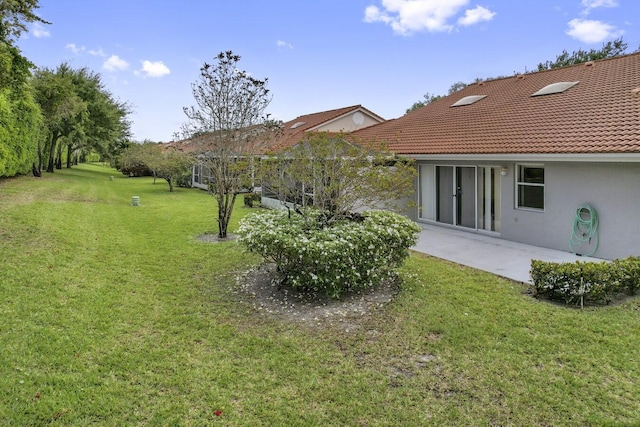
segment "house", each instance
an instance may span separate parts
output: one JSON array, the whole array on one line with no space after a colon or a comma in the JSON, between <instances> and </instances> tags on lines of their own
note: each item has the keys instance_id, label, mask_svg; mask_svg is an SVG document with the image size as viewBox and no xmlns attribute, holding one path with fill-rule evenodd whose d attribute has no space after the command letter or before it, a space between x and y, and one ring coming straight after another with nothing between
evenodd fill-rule
<instances>
[{"instance_id":1,"label":"house","mask_svg":"<svg viewBox=\"0 0 640 427\"><path fill-rule=\"evenodd\" d=\"M640 53L627 55L556 69L479 82L398 118L355 132L358 138L385 141L392 152L415 159L419 173L415 193L416 208L409 215L418 221L452 227L472 233L482 233L513 241L607 259L640 255ZM574 224L595 226L596 214L599 221L596 232L579 244L570 244Z\"/></svg>"},{"instance_id":2,"label":"house","mask_svg":"<svg viewBox=\"0 0 640 427\"><path fill-rule=\"evenodd\" d=\"M269 146L271 152L291 147L304 139L306 134L310 132L351 132L383 122L384 119L361 105L356 105L327 111L303 115L283 124L277 140ZM181 151L202 155L209 150L206 137L202 137L171 143L172 147ZM204 162L194 166L192 181L192 187L207 189L211 178ZM280 203L274 195L266 194L263 198L263 205L274 207Z\"/></svg>"}]
</instances>

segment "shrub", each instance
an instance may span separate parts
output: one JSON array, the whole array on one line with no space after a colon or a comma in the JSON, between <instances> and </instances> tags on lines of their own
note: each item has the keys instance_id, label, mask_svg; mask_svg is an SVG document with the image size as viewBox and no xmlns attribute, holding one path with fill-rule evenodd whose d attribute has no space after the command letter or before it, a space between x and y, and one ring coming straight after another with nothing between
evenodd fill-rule
<instances>
[{"instance_id":1,"label":"shrub","mask_svg":"<svg viewBox=\"0 0 640 427\"><path fill-rule=\"evenodd\" d=\"M250 193L245 193L244 196L244 205L248 207L253 207L257 204L260 204L261 200L261 194L259 193L252 192Z\"/></svg>"},{"instance_id":2,"label":"shrub","mask_svg":"<svg viewBox=\"0 0 640 427\"><path fill-rule=\"evenodd\" d=\"M640 257L628 257L628 258L616 260L612 262L612 269L616 272L621 288L627 291L631 295L635 295L637 290L640 285Z\"/></svg>"},{"instance_id":3,"label":"shrub","mask_svg":"<svg viewBox=\"0 0 640 427\"><path fill-rule=\"evenodd\" d=\"M392 276L394 271L401 265L408 255L408 249L416 243L419 226L407 218L395 213L384 211L369 211L350 220L342 220L323 226L322 212L305 210L303 215L295 214L280 210L246 215L241 222L238 231L238 241L276 265L284 278L282 282L296 289L323 292L335 298L346 292L358 290L377 285L383 280Z\"/></svg>"},{"instance_id":4,"label":"shrub","mask_svg":"<svg viewBox=\"0 0 640 427\"><path fill-rule=\"evenodd\" d=\"M640 280L640 257L630 257L625 259L608 262L591 262L557 263L532 260L531 276L536 296L546 297L555 300L562 300L567 304L582 304L589 302L609 303L617 294L624 292L634 295Z\"/></svg>"}]
</instances>

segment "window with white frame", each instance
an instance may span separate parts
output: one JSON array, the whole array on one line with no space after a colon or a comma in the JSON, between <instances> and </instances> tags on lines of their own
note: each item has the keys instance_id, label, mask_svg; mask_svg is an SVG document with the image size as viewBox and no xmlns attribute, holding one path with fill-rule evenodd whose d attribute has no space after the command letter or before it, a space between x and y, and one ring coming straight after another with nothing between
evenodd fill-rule
<instances>
[{"instance_id":1,"label":"window with white frame","mask_svg":"<svg viewBox=\"0 0 640 427\"><path fill-rule=\"evenodd\" d=\"M522 208L544 210L544 187L545 183L544 174L544 166L540 165L517 165L516 184L516 208Z\"/></svg>"}]
</instances>

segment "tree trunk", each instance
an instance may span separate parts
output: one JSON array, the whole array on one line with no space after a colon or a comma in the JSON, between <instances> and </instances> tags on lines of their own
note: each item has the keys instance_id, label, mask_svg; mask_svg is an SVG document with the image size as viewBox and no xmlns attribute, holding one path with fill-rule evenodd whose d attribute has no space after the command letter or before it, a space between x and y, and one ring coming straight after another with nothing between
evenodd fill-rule
<instances>
[{"instance_id":1,"label":"tree trunk","mask_svg":"<svg viewBox=\"0 0 640 427\"><path fill-rule=\"evenodd\" d=\"M56 169L61 170L62 168L62 156L63 146L60 144L59 143L57 148L56 163Z\"/></svg>"},{"instance_id":2,"label":"tree trunk","mask_svg":"<svg viewBox=\"0 0 640 427\"><path fill-rule=\"evenodd\" d=\"M54 172L54 163L56 147L58 138L59 138L59 134L57 133L53 133L51 137L49 152L48 165L46 171L52 173Z\"/></svg>"},{"instance_id":3,"label":"tree trunk","mask_svg":"<svg viewBox=\"0 0 640 427\"><path fill-rule=\"evenodd\" d=\"M231 194L224 194L222 195L218 194L216 198L218 202L218 222L219 232L218 237L222 239L227 237L227 231L236 197L235 193Z\"/></svg>"},{"instance_id":4,"label":"tree trunk","mask_svg":"<svg viewBox=\"0 0 640 427\"><path fill-rule=\"evenodd\" d=\"M171 178L166 178L167 183L168 181L169 187L169 191L172 192L173 192L173 182Z\"/></svg>"},{"instance_id":5,"label":"tree trunk","mask_svg":"<svg viewBox=\"0 0 640 427\"><path fill-rule=\"evenodd\" d=\"M67 148L67 155L66 164L66 168L69 169L72 167L72 149L71 145L68 145Z\"/></svg>"},{"instance_id":6,"label":"tree trunk","mask_svg":"<svg viewBox=\"0 0 640 427\"><path fill-rule=\"evenodd\" d=\"M36 167L34 164L34 169L37 170L37 175L36 175L34 171L34 175L39 177L41 176L43 165L43 155L42 146L39 138L38 140L37 154L38 156L38 163Z\"/></svg>"}]
</instances>

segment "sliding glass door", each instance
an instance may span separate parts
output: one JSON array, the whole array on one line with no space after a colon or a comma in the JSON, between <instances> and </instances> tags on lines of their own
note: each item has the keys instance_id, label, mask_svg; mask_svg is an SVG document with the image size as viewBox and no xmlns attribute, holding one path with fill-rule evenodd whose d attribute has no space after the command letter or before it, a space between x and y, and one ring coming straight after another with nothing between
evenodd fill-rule
<instances>
[{"instance_id":1,"label":"sliding glass door","mask_svg":"<svg viewBox=\"0 0 640 427\"><path fill-rule=\"evenodd\" d=\"M500 169L495 167L435 165L420 165L420 218L445 224L474 229L493 231L500 231Z\"/></svg>"}]
</instances>

